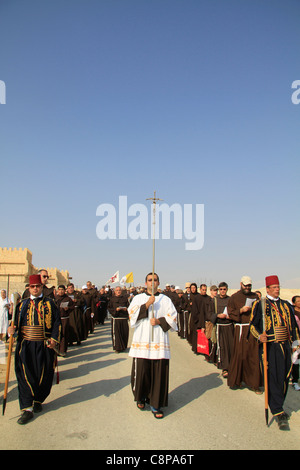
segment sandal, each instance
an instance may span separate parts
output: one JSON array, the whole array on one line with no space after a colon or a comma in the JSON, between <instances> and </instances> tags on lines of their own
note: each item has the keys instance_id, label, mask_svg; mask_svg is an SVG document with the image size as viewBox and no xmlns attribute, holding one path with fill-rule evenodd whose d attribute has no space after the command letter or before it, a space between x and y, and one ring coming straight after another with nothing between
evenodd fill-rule
<instances>
[{"instance_id":1,"label":"sandal","mask_svg":"<svg viewBox=\"0 0 300 470\"><path fill-rule=\"evenodd\" d=\"M137 401L137 406L140 410L144 410L145 408L145 401Z\"/></svg>"},{"instance_id":2,"label":"sandal","mask_svg":"<svg viewBox=\"0 0 300 470\"><path fill-rule=\"evenodd\" d=\"M162 410L152 410L152 414L153 413L155 418L158 419L162 419L164 416L164 414Z\"/></svg>"},{"instance_id":3,"label":"sandal","mask_svg":"<svg viewBox=\"0 0 300 470\"><path fill-rule=\"evenodd\" d=\"M228 371L224 370L222 372L222 376L223 378L227 378L228 376Z\"/></svg>"}]
</instances>

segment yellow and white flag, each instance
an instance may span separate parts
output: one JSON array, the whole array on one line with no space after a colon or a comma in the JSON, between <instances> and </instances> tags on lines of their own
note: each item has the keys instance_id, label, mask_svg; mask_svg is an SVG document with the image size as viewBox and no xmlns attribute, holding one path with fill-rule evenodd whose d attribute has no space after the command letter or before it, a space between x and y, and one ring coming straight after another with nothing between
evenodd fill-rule
<instances>
[{"instance_id":1,"label":"yellow and white flag","mask_svg":"<svg viewBox=\"0 0 300 470\"><path fill-rule=\"evenodd\" d=\"M133 280L133 272L132 272L128 273L129 274L123 276L120 282L122 284L131 283L135 282Z\"/></svg>"}]
</instances>

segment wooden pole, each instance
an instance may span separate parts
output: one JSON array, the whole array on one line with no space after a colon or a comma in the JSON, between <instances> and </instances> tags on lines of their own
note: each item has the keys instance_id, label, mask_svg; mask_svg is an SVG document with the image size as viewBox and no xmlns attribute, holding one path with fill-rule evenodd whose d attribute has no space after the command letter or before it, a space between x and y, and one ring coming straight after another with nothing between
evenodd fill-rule
<instances>
[{"instance_id":1,"label":"wooden pole","mask_svg":"<svg viewBox=\"0 0 300 470\"><path fill-rule=\"evenodd\" d=\"M264 383L265 405L265 415L266 423L268 426L268 372L267 351L267 342L263 342L263 361L264 379ZM261 302L262 310L263 328L265 334L266 327L265 323L266 307L266 299L262 297Z\"/></svg>"},{"instance_id":2,"label":"wooden pole","mask_svg":"<svg viewBox=\"0 0 300 470\"><path fill-rule=\"evenodd\" d=\"M6 377L4 390L2 415L4 415L6 406L7 395L9 379L10 372L11 358L13 345L14 337L13 333L10 337L9 342L9 347L7 361ZM14 327L15 318L16 306L18 297L17 294L13 294L13 310L12 321L10 326Z\"/></svg>"}]
</instances>

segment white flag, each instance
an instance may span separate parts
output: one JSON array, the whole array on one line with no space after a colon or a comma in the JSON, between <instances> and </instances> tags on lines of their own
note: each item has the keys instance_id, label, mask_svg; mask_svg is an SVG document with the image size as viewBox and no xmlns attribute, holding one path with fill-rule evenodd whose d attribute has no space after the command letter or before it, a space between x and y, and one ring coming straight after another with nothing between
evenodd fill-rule
<instances>
[{"instance_id":1,"label":"white flag","mask_svg":"<svg viewBox=\"0 0 300 470\"><path fill-rule=\"evenodd\" d=\"M106 286L108 284L112 284L118 282L119 282L119 271L118 271L106 282Z\"/></svg>"}]
</instances>

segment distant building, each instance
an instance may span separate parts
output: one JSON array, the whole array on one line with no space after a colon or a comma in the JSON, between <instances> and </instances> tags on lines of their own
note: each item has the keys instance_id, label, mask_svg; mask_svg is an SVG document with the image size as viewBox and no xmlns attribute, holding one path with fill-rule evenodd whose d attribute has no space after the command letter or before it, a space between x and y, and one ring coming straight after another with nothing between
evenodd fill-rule
<instances>
[{"instance_id":1,"label":"distant building","mask_svg":"<svg viewBox=\"0 0 300 470\"><path fill-rule=\"evenodd\" d=\"M14 292L19 292L21 295L25 289L25 285L29 283L29 276L32 274L37 274L38 270L42 268L47 269L49 275L48 286L53 286L57 287L60 283L66 285L70 279L68 271L61 271L56 268L51 268L44 266L37 268L32 263L32 252L27 248L0 248L0 289L6 289L9 295Z\"/></svg>"}]
</instances>

